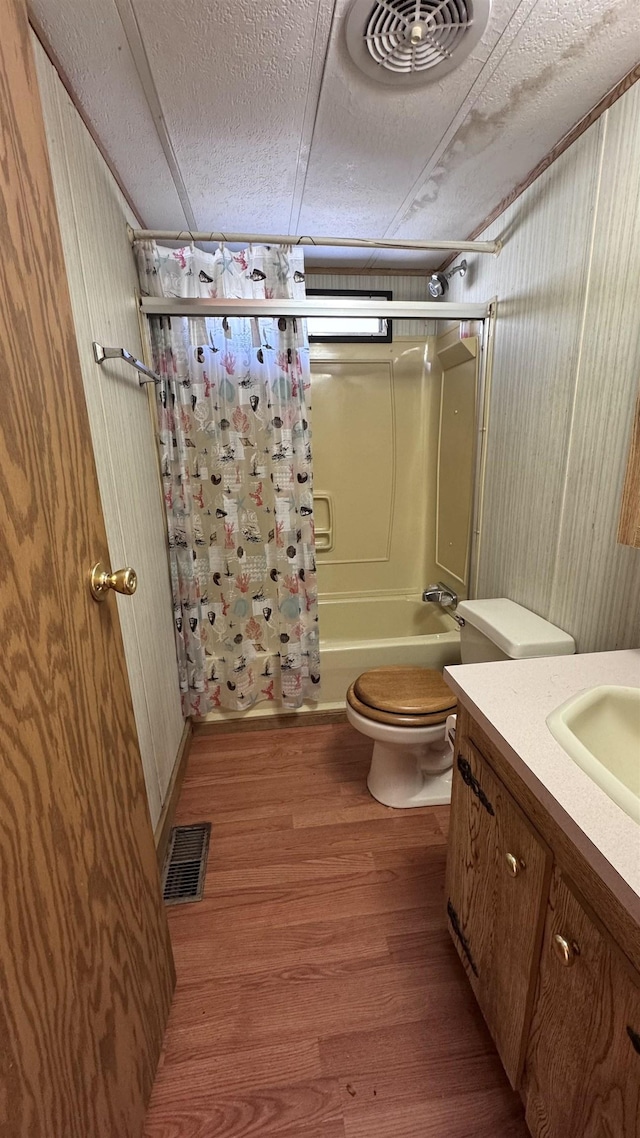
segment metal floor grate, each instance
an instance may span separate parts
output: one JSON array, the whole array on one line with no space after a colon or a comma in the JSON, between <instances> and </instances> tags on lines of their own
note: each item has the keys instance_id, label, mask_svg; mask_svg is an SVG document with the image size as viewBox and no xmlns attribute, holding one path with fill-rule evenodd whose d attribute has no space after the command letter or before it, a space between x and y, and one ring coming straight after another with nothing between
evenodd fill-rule
<instances>
[{"instance_id":1,"label":"metal floor grate","mask_svg":"<svg viewBox=\"0 0 640 1138\"><path fill-rule=\"evenodd\" d=\"M202 899L208 852L211 827L211 823L203 823L187 826L177 826L172 829L163 871L162 883L163 897L167 905L198 901Z\"/></svg>"}]
</instances>

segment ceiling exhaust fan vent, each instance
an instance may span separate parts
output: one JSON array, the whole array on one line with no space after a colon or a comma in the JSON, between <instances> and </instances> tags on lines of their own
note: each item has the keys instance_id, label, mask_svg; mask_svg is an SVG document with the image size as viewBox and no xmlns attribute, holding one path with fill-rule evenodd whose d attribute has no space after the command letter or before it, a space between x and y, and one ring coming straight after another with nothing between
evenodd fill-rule
<instances>
[{"instance_id":1,"label":"ceiling exhaust fan vent","mask_svg":"<svg viewBox=\"0 0 640 1138\"><path fill-rule=\"evenodd\" d=\"M354 0L346 20L346 39L349 52L357 66L367 75L382 83L398 86L414 86L439 79L459 65L468 55L481 38L489 20L491 0L373 0Z\"/></svg>"}]
</instances>

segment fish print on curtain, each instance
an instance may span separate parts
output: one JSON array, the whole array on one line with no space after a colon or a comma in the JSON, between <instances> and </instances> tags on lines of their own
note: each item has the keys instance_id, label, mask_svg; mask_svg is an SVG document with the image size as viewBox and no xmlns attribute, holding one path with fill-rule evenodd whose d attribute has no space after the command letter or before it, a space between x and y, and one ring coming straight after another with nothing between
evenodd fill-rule
<instances>
[{"instance_id":1,"label":"fish print on curtain","mask_svg":"<svg viewBox=\"0 0 640 1138\"><path fill-rule=\"evenodd\" d=\"M149 320L154 366L163 380L157 387L160 459L168 526L178 660L184 711L197 717L219 708L241 710L267 699L292 709L318 697L320 677L311 444L309 351L304 321L290 318L199 318L153 317ZM304 295L304 264L301 250L257 247L234 253L222 246L214 255L192 248L166 250L147 240L135 244L142 290L149 295L288 298Z\"/></svg>"}]
</instances>

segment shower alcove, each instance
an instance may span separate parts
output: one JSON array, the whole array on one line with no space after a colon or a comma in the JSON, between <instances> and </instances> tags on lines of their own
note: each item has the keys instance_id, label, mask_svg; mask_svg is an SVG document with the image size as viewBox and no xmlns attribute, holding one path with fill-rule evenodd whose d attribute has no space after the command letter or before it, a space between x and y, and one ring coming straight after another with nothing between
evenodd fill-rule
<instances>
[{"instance_id":1,"label":"shower alcove","mask_svg":"<svg viewBox=\"0 0 640 1138\"><path fill-rule=\"evenodd\" d=\"M210 719L264 718L343 709L347 687L360 673L372 666L402 664L441 669L460 660L459 631L451 615L420 599L427 583L443 578L463 597L467 592L477 405L479 325L456 325L442 335L398 335L388 344L311 344L314 491L322 680L320 701L289 713L272 704L259 704L246 713L217 712Z\"/></svg>"},{"instance_id":2,"label":"shower alcove","mask_svg":"<svg viewBox=\"0 0 640 1138\"><path fill-rule=\"evenodd\" d=\"M305 716L311 712L335 712L344 709L347 686L363 671L376 665L407 664L440 669L459 660L459 631L453 617L421 599L426 584L443 578L462 597L468 593L472 519L482 459L482 409L486 404L486 368L481 351L484 326L491 314L490 305L419 301L382 303L320 299L262 301L143 297L142 313L190 316L373 316L394 319L394 335L391 343L315 343L311 345L311 418L314 473L314 512L318 574L321 680L319 700L287 712L276 702L259 702L246 711L214 710L205 719L213 723Z\"/></svg>"}]
</instances>

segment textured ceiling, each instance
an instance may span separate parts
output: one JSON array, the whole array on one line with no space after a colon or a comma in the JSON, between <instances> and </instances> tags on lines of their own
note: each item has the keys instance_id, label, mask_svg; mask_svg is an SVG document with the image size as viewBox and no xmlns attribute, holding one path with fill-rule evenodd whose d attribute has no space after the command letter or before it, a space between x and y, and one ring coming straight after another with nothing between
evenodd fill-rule
<instances>
[{"instance_id":1,"label":"textured ceiling","mask_svg":"<svg viewBox=\"0 0 640 1138\"><path fill-rule=\"evenodd\" d=\"M465 238L567 131L639 60L640 6L637 0L494 0L486 34L461 66L434 84L398 91L365 78L352 64L344 44L344 20L351 0L148 0L31 0L31 10L67 75L78 100L147 227L417 238ZM334 262L345 267L411 268L436 264L437 260L393 251L375 254L338 249L307 253L307 264Z\"/></svg>"}]
</instances>

